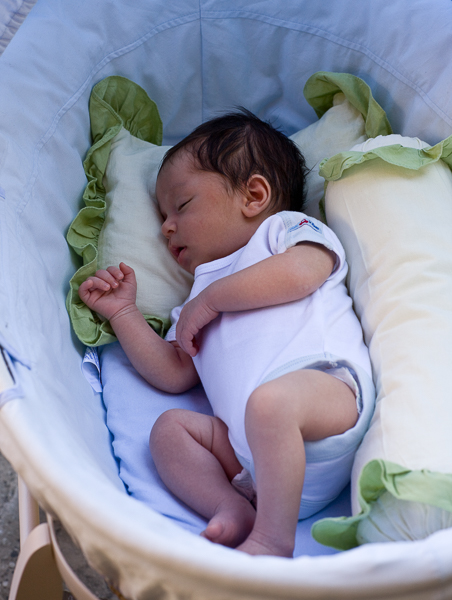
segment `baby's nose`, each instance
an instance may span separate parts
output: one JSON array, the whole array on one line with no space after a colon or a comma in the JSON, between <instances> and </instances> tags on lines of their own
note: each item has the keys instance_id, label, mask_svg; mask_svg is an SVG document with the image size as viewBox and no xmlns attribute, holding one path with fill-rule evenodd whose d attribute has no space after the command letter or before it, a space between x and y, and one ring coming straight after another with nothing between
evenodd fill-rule
<instances>
[{"instance_id":1,"label":"baby's nose","mask_svg":"<svg viewBox=\"0 0 452 600\"><path fill-rule=\"evenodd\" d=\"M161 230L164 236L168 238L170 234L174 232L175 228L173 223L172 223L169 218L165 219L163 223L162 222Z\"/></svg>"}]
</instances>

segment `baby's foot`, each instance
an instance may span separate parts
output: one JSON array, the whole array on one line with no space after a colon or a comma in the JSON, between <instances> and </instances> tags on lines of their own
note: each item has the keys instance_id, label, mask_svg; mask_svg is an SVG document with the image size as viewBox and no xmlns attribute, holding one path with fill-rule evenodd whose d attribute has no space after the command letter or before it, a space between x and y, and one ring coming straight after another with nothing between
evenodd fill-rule
<instances>
[{"instance_id":1,"label":"baby's foot","mask_svg":"<svg viewBox=\"0 0 452 600\"><path fill-rule=\"evenodd\" d=\"M261 536L255 532L252 532L248 538L235 549L251 555L267 555L291 558L293 557L293 546L288 545L283 543L282 540L273 540L265 536Z\"/></svg>"},{"instance_id":2,"label":"baby's foot","mask_svg":"<svg viewBox=\"0 0 452 600\"><path fill-rule=\"evenodd\" d=\"M200 535L215 543L234 548L248 537L253 527L256 513L250 502L237 494L237 498L233 502L225 500L219 507L217 512L209 522L206 528Z\"/></svg>"}]
</instances>

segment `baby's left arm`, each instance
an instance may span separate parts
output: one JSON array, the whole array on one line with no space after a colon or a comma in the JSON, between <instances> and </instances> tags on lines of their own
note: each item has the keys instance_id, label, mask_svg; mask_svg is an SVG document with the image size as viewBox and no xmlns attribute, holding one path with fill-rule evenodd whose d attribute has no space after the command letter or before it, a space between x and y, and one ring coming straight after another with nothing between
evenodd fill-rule
<instances>
[{"instance_id":1,"label":"baby's left arm","mask_svg":"<svg viewBox=\"0 0 452 600\"><path fill-rule=\"evenodd\" d=\"M176 329L177 340L182 349L192 356L196 356L198 350L195 339L197 333L221 312L241 311L277 305L301 299L316 291L330 275L335 265L335 255L324 246L309 242L303 242L290 248L283 253L274 255L236 273L218 280L185 305L181 313Z\"/></svg>"}]
</instances>

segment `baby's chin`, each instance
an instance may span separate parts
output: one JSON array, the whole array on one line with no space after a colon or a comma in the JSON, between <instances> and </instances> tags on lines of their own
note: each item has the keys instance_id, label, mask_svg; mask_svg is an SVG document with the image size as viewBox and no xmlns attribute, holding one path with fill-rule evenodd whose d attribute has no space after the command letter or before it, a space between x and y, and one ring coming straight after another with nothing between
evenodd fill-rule
<instances>
[{"instance_id":1,"label":"baby's chin","mask_svg":"<svg viewBox=\"0 0 452 600\"><path fill-rule=\"evenodd\" d=\"M200 263L187 262L187 260L184 260L184 253L185 247L183 250L179 252L177 256L173 254L172 255L173 257L182 269L188 273L189 273L194 276L195 270Z\"/></svg>"}]
</instances>

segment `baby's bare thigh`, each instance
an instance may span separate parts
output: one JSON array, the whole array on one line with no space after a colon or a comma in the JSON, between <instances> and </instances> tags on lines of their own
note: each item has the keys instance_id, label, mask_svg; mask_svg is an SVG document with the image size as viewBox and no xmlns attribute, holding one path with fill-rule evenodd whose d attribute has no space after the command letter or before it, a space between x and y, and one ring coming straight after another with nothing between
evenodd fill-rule
<instances>
[{"instance_id":1,"label":"baby's bare thigh","mask_svg":"<svg viewBox=\"0 0 452 600\"><path fill-rule=\"evenodd\" d=\"M358 414L355 394L346 383L324 372L311 369L303 369L288 373L261 385L252 393L247 406L247 418L251 417L253 410L268 410L269 418L292 421L297 423L305 441L313 441L340 434L354 426L358 418Z\"/></svg>"}]
</instances>

